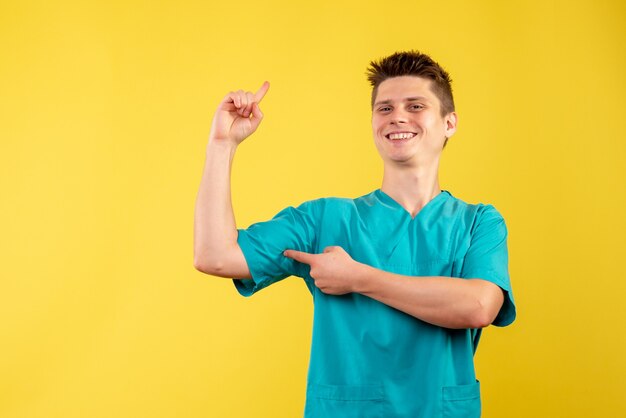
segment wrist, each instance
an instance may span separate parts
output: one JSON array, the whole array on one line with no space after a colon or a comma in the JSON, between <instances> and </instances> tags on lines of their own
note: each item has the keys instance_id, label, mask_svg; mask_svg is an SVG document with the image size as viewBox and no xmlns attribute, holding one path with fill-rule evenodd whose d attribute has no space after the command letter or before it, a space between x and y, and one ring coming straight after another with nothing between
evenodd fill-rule
<instances>
[{"instance_id":1,"label":"wrist","mask_svg":"<svg viewBox=\"0 0 626 418\"><path fill-rule=\"evenodd\" d=\"M234 155L238 145L236 142L230 140L224 139L219 139L210 137L207 146L207 153L216 152L224 152Z\"/></svg>"},{"instance_id":2,"label":"wrist","mask_svg":"<svg viewBox=\"0 0 626 418\"><path fill-rule=\"evenodd\" d=\"M373 267L369 266L369 265L357 262L356 268L354 269L355 273L354 287L353 292L363 294L367 293L371 280Z\"/></svg>"}]
</instances>

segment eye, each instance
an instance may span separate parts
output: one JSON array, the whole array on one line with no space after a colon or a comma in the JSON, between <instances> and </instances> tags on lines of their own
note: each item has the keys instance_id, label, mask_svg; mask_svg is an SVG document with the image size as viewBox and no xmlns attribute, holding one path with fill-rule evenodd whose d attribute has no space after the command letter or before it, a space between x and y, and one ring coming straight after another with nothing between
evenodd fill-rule
<instances>
[{"instance_id":1,"label":"eye","mask_svg":"<svg viewBox=\"0 0 626 418\"><path fill-rule=\"evenodd\" d=\"M382 107L378 109L381 112L385 112L390 110L391 108L388 106L384 106L386 107Z\"/></svg>"},{"instance_id":2,"label":"eye","mask_svg":"<svg viewBox=\"0 0 626 418\"><path fill-rule=\"evenodd\" d=\"M418 110L424 108L422 107L425 107L420 104L414 104L409 107L412 109L416 109Z\"/></svg>"}]
</instances>

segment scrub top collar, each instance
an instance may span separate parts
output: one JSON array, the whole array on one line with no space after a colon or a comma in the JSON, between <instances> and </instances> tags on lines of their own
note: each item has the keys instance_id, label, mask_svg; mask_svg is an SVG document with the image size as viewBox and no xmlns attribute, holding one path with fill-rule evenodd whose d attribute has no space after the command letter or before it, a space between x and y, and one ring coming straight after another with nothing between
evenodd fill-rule
<instances>
[{"instance_id":1,"label":"scrub top collar","mask_svg":"<svg viewBox=\"0 0 626 418\"><path fill-rule=\"evenodd\" d=\"M410 230L417 229L424 231L430 229L429 225L440 217L437 209L446 202L451 195L448 191L443 190L421 209L413 219L407 210L390 196L378 188L370 193L356 200L364 224L364 228L370 237L370 241L377 249L381 257L388 258L392 255L399 243L403 240Z\"/></svg>"},{"instance_id":2,"label":"scrub top collar","mask_svg":"<svg viewBox=\"0 0 626 418\"><path fill-rule=\"evenodd\" d=\"M440 190L440 193L433 198L422 207L415 217L411 217L411 214L399 203L394 199L379 188L374 191L374 193L378 200L395 211L399 211L407 217L409 217L411 221L416 219L426 210L430 210L433 206L437 206L441 200L442 203L446 198L451 196L450 192L446 190Z\"/></svg>"}]
</instances>

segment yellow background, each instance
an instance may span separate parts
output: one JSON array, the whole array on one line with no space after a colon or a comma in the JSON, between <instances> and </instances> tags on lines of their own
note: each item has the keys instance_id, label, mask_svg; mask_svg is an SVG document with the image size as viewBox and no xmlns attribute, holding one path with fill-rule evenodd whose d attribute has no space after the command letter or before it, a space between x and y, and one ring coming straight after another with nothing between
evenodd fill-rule
<instances>
[{"instance_id":1,"label":"yellow background","mask_svg":"<svg viewBox=\"0 0 626 418\"><path fill-rule=\"evenodd\" d=\"M239 297L230 280L207 276L193 269L193 217L212 114L222 97L232 89L256 90L266 78L272 85L261 106L266 116L258 132L239 148L233 168L233 198L238 228L269 218L284 207L322 196L357 197L381 186L382 166L371 137L369 93L364 71L370 60L403 49L416 48L431 55L451 73L460 129L443 152L440 186L469 203L493 203L505 217L509 231L510 271L518 309L518 320L508 328L487 327L476 356L477 376L482 381L483 417L616 417L626 415L626 315L624 265L626 242L626 139L624 132L626 9L624 1L429 2L243 1L213 2L147 1L55 2L0 2L0 276L0 414L3 418L198 417L296 417L302 414L312 318L311 297L300 279L290 278L250 298Z\"/></svg>"}]
</instances>

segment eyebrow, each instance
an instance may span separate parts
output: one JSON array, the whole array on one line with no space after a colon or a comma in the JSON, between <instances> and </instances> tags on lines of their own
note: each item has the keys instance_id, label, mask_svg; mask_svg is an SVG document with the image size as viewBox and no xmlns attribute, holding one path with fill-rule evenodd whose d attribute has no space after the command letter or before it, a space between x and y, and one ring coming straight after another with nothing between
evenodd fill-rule
<instances>
[{"instance_id":1,"label":"eyebrow","mask_svg":"<svg viewBox=\"0 0 626 418\"><path fill-rule=\"evenodd\" d=\"M421 100L428 101L428 100L426 97L422 96L416 96L412 97L409 97L404 99L404 101L409 102ZM375 103L374 106L377 106L383 104L388 104L392 103L392 100L384 100Z\"/></svg>"}]
</instances>

